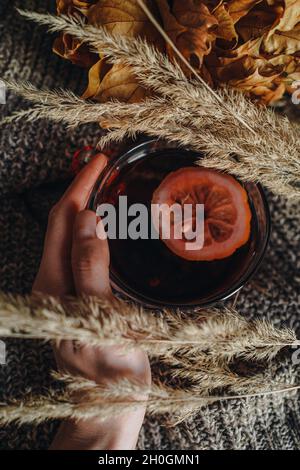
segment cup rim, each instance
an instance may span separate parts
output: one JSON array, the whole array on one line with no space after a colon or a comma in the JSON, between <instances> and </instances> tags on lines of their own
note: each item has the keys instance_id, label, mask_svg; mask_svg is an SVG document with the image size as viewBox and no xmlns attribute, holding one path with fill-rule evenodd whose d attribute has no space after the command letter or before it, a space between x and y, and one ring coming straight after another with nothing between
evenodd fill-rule
<instances>
[{"instance_id":1,"label":"cup rim","mask_svg":"<svg viewBox=\"0 0 300 470\"><path fill-rule=\"evenodd\" d=\"M213 295L205 301L199 301L183 303L173 302L154 301L126 285L110 271L110 279L113 289L118 293L146 307L157 309L158 308L178 308L185 310L196 308L204 308L220 302L225 301L241 290L244 286L253 276L261 265L267 249L270 237L271 229L271 218L269 206L265 192L260 183L250 182L257 188L261 198L266 222L265 233L259 251L251 262L249 267L238 280L223 292ZM88 205L89 209L94 210L94 204L96 195L98 191L104 188L106 182L112 171L116 170L121 163L129 160L132 155L152 144L157 144L171 148L172 144L159 139L148 138L129 148L119 156L111 160L99 176L90 197ZM181 148L182 150L191 152L197 154L197 152L186 148ZM137 154L136 160L143 157ZM179 148L174 145L174 148Z\"/></svg>"}]
</instances>

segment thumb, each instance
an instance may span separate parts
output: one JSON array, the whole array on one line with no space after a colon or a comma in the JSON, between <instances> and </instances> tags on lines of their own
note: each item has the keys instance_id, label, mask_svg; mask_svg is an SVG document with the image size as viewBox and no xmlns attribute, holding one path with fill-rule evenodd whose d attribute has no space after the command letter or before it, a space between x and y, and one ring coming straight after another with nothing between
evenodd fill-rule
<instances>
[{"instance_id":1,"label":"thumb","mask_svg":"<svg viewBox=\"0 0 300 470\"><path fill-rule=\"evenodd\" d=\"M77 294L81 294L94 295L100 297L111 297L112 293L110 285L109 274L109 251L107 239L99 239L96 234L97 221L97 217L95 213L89 210L85 210L78 213L74 225L72 253L72 267L75 286Z\"/></svg>"}]
</instances>

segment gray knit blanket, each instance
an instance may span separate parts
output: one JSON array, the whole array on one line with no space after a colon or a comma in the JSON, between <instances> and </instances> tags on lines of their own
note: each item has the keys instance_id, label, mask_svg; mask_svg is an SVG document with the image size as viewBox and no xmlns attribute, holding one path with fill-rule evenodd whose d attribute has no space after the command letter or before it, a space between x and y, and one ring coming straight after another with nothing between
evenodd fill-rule
<instances>
[{"instance_id":1,"label":"gray knit blanket","mask_svg":"<svg viewBox=\"0 0 300 470\"><path fill-rule=\"evenodd\" d=\"M12 293L25 293L29 292L39 264L49 208L61 195L70 179L70 156L75 149L95 144L100 129L96 126L84 126L70 132L60 124L43 121L31 124L21 121L0 130L0 289ZM218 404L208 407L195 418L172 428L166 427L163 419L147 418L140 435L139 449L300 449L300 415L299 400L297 396L276 395ZM257 316L270 319L275 325L286 325L296 330L300 336L300 317L299 313L300 289L299 259L300 245L299 229L300 225L300 207L268 194L273 228L269 247L262 266L252 281L244 287L239 297L237 307L242 314L250 318ZM53 38L44 29L27 22L16 13L15 6L32 10L54 12L55 1L21 0L0 0L0 77L29 80L39 87L67 87L80 94L85 87L86 72L51 53ZM0 403L12 397L20 397L29 388L40 394L52 383L48 372L55 366L50 345L30 340L6 340L7 354L6 365L0 365ZM13 426L0 428L0 449L47 449L58 425L56 421L37 426L24 426L20 428ZM300 383L300 364L292 360L293 351L289 350L278 366L278 377L288 383ZM0 105L0 118L26 106L20 98L8 93L6 105Z\"/></svg>"}]
</instances>

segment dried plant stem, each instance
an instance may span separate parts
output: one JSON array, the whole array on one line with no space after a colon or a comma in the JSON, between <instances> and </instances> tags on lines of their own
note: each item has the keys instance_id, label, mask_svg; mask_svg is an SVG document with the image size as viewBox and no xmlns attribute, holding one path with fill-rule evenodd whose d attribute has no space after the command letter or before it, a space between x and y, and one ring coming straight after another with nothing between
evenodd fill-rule
<instances>
[{"instance_id":1,"label":"dried plant stem","mask_svg":"<svg viewBox=\"0 0 300 470\"><path fill-rule=\"evenodd\" d=\"M215 100L231 114L232 110L228 108L220 95L213 90L197 72L186 59L173 42L165 32L158 22L154 16L142 0L137 0L139 5L143 10L149 19L165 40L173 50L179 58L192 73L201 84L206 90L210 94L215 98ZM254 131L239 115L233 114L232 115L237 121L248 129L251 133L255 135Z\"/></svg>"},{"instance_id":2,"label":"dried plant stem","mask_svg":"<svg viewBox=\"0 0 300 470\"><path fill-rule=\"evenodd\" d=\"M35 397L31 395L20 401L14 401L0 405L0 423L7 424L14 422L19 424L30 423L38 424L47 419L87 419L93 417L104 420L111 416L118 415L141 406L146 406L148 414L157 415L168 413L181 420L190 415L198 412L204 407L214 402L236 400L281 394L294 393L299 390L300 385L283 385L249 394L214 396L208 396L192 391L174 389L162 384L149 387L124 381L117 382L105 387L98 385L91 381L81 378L62 376L62 380L66 382L67 386L64 392L52 394L46 397ZM128 397L138 396L145 397L140 400L135 400Z\"/></svg>"},{"instance_id":3,"label":"dried plant stem","mask_svg":"<svg viewBox=\"0 0 300 470\"><path fill-rule=\"evenodd\" d=\"M259 144L254 141L248 144L245 139L237 132L229 137L228 133L220 123L216 124L207 116L198 115L198 110L192 107L180 109L170 102L160 98L155 98L147 100L142 103L130 104L111 102L103 104L97 104L84 101L70 92L39 90L27 83L18 83L14 82L6 82L7 87L17 92L28 100L37 103L34 108L19 112L4 119L6 123L26 117L30 121L42 118L46 118L64 122L70 126L74 126L89 122L107 121L115 130L101 139L99 143L101 147L115 140L120 141L128 136L135 137L138 132L161 137L198 151L203 150L207 158L201 159L200 164L228 171L246 181L259 181L267 187L276 193L295 198L299 197L300 191L296 186L300 169L300 159L290 157L295 153L295 137L290 133L290 151L287 155L286 143L284 143L283 122L278 128L277 140L271 142L267 150L260 152L268 142L267 137ZM282 153L280 159L275 153L267 154L272 150L272 146L276 146L277 151L282 147ZM157 122L157 116L160 116L160 127ZM274 116L275 125L278 118Z\"/></svg>"},{"instance_id":4,"label":"dried plant stem","mask_svg":"<svg viewBox=\"0 0 300 470\"><path fill-rule=\"evenodd\" d=\"M151 102L147 104L150 117L143 110L135 120L129 110L127 118L123 115L112 117L110 127L115 129L111 136L102 141L107 143L125 136L133 136L140 131L150 135L165 138L182 145L205 152L207 158L201 160L201 165L209 166L232 173L244 180L259 181L275 193L291 198L300 198L299 182L300 178L300 146L298 136L298 128L282 117L263 107L256 106L241 94L233 91L223 90L218 92L226 106L217 105L211 93L200 84L186 78L178 65L170 62L168 58L140 39L126 38L122 36L113 36L101 29L88 25L84 25L71 18L37 14L32 12L20 12L25 16L47 26L53 31L64 31L77 37L110 56L110 60L116 63L125 63L132 66L136 75L144 85L163 95L169 108L165 113L157 112L158 108ZM235 115L247 122L251 122L251 127L256 133L255 138L245 126L236 126ZM53 110L51 117L56 116Z\"/></svg>"},{"instance_id":5,"label":"dried plant stem","mask_svg":"<svg viewBox=\"0 0 300 470\"><path fill-rule=\"evenodd\" d=\"M120 63L132 66L136 75L142 80L146 87L153 88L160 93L171 98L179 98L177 84L185 84L189 87L189 82L178 64L174 64L163 54L150 44L138 38L129 38L119 35L112 35L103 28L84 24L78 19L62 15L57 16L16 9L22 16L41 25L47 26L49 31L54 32L65 32L72 35L89 44L98 52L100 51L106 55L108 60L113 63ZM213 94L208 90L213 104L216 101ZM199 93L200 93L203 87L199 87ZM161 75L162 69L164 73Z\"/></svg>"},{"instance_id":6,"label":"dried plant stem","mask_svg":"<svg viewBox=\"0 0 300 470\"><path fill-rule=\"evenodd\" d=\"M104 386L96 383L92 380L86 379L82 377L61 373L54 372L53 377L67 385L66 389L70 396L74 395L78 398L78 392L82 393L87 393L91 399L100 398L103 400L117 400L122 398L138 396L146 398L137 401L140 403L151 403L151 399L157 399L156 398L176 400L180 401L186 399L192 400L202 398L210 400L226 400L261 396L287 392L290 391L297 391L300 387L300 385L290 384L283 384L272 382L268 384L268 388L266 391L266 384L255 393L248 393L236 395L224 396L203 396L204 387L201 394L198 389L198 397L195 389L190 390L174 388L162 383L152 384L151 386L129 381L125 379Z\"/></svg>"},{"instance_id":7,"label":"dried plant stem","mask_svg":"<svg viewBox=\"0 0 300 470\"><path fill-rule=\"evenodd\" d=\"M119 120L131 118L132 119L137 116L142 118L148 114L150 108L153 113L158 112L166 113L167 109L167 104L163 100L158 98L135 104L130 104L115 102L111 102L100 104L83 100L70 91L60 90L42 90L38 89L28 82L20 82L3 80L7 89L14 91L27 100L37 104L32 108L17 112L3 119L0 124L5 124L25 118L29 121L34 121L42 118L46 118L67 123L70 126L76 126L85 123L94 122L98 122L102 119L107 119L112 120L117 117Z\"/></svg>"},{"instance_id":8,"label":"dried plant stem","mask_svg":"<svg viewBox=\"0 0 300 470\"><path fill-rule=\"evenodd\" d=\"M122 136L134 137L140 133L165 139L196 151L202 151L205 156L198 161L200 165L228 172L245 181L259 182L274 193L290 199L299 200L300 196L300 164L299 153L297 149L298 143L294 141L294 136L287 131L280 141L280 132L273 141L274 134L263 131L264 140L260 144L254 141L250 143L239 131L235 133L230 132L231 127L226 130L220 126L220 132L219 128L210 126L203 128L196 129L187 122L180 123L159 128L157 121L151 121L151 117L139 122L128 121L127 125L123 120L120 131ZM115 132L112 136L99 142L99 147L108 141L112 142L114 137L119 140L119 132Z\"/></svg>"},{"instance_id":9,"label":"dried plant stem","mask_svg":"<svg viewBox=\"0 0 300 470\"><path fill-rule=\"evenodd\" d=\"M0 337L11 337L36 338L48 340L74 339L91 345L116 344L126 347L142 347L152 356L171 358L179 350L181 355L196 362L204 351L214 361L223 359L228 362L237 357L253 360L270 360L284 347L300 344L292 330L286 328L278 329L268 322L260 320L249 322L232 310L224 309L221 313L213 309L203 310L197 319L190 319L170 311L165 311L160 315L133 304L129 304L118 300L110 302L95 298L72 298L62 301L51 297L47 298L38 296L24 297L0 294Z\"/></svg>"},{"instance_id":10,"label":"dried plant stem","mask_svg":"<svg viewBox=\"0 0 300 470\"><path fill-rule=\"evenodd\" d=\"M266 373L258 373L249 377L245 377L233 372L229 369L227 364L220 365L216 363L209 357L203 362L200 361L193 365L185 364L182 358L178 357L177 361L179 365L173 368L173 361L170 365L166 359L162 357L162 361L168 365L167 377L178 384L182 383L186 384L186 388L194 391L195 393L204 392L208 395L213 395L215 391L221 389L231 393L254 393L261 389L266 388L266 384L270 385L271 382L269 381Z\"/></svg>"},{"instance_id":11,"label":"dried plant stem","mask_svg":"<svg viewBox=\"0 0 300 470\"><path fill-rule=\"evenodd\" d=\"M90 122L98 122L105 119L110 123L110 127L119 127L123 125L128 125L131 121L138 122L142 121L145 127L148 119L152 124L157 121L157 114L161 115L162 124L174 125L179 126L184 122L187 127L197 130L197 126L201 125L203 130L210 129L215 119L215 115L211 118L207 114L203 115L203 111L201 108L193 110L193 107L178 110L169 99L156 97L152 99L147 99L142 102L129 104L117 102L100 103L90 102L82 99L71 92L63 90L42 90L38 89L28 82L20 82L3 80L7 88L17 93L27 100L37 104L32 108L17 112L5 118L0 124L4 124L25 118L30 121L42 118L46 118L58 121L62 121L72 126Z\"/></svg>"},{"instance_id":12,"label":"dried plant stem","mask_svg":"<svg viewBox=\"0 0 300 470\"><path fill-rule=\"evenodd\" d=\"M12 296L8 294L0 294L0 337L14 337L33 338L59 341L63 339L74 339L95 346L118 344L128 347L135 347L141 336L141 347L148 344L148 328L152 328L164 337L167 333L163 322L151 314L147 317L141 314L138 306L131 306L123 302L116 301L110 302L96 298L69 299L63 302L50 297L46 298L36 295L28 297Z\"/></svg>"},{"instance_id":13,"label":"dried plant stem","mask_svg":"<svg viewBox=\"0 0 300 470\"><path fill-rule=\"evenodd\" d=\"M240 108L231 103L232 109L220 108L216 105L216 99L226 105L227 93L218 89L218 93L206 88L207 84L203 81L200 87L198 82L187 79L179 65L170 61L167 56L159 52L156 48L139 38L128 38L109 34L105 29L81 23L78 19L62 16L57 17L52 15L18 10L21 15L42 25L48 26L50 31L66 32L77 37L84 42L86 42L107 55L109 62L127 64L133 68L135 73L145 86L172 100L180 100L190 105L195 103L202 109L202 114L215 116L215 120L226 117L233 121L244 118L240 112ZM248 99L247 103L250 107L257 108ZM250 126L246 124L248 131Z\"/></svg>"},{"instance_id":14,"label":"dried plant stem","mask_svg":"<svg viewBox=\"0 0 300 470\"><path fill-rule=\"evenodd\" d=\"M202 115L214 117L216 122L222 118L230 122L237 117L251 122L251 131L256 121L250 118L260 116L264 123L273 123L274 112L264 107L258 107L240 93L232 90L220 89L216 95L225 103L229 105L229 109L217 106L211 91L191 80L187 79L178 64L172 63L166 56L144 41L138 38L127 38L120 35L116 36L110 34L103 28L82 24L78 19L62 16L57 17L52 15L18 10L23 16L40 24L48 26L50 31L66 32L73 35L109 56L108 60L114 63L124 63L133 67L135 73L145 86L171 99L189 106L198 107ZM261 121L255 130L261 131ZM260 141L260 131L255 137Z\"/></svg>"}]
</instances>

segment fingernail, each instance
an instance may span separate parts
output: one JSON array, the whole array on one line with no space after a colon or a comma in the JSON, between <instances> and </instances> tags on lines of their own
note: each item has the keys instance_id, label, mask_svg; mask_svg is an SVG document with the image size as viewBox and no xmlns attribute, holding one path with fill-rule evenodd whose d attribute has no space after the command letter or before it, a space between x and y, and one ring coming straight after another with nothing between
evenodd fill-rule
<instances>
[{"instance_id":1,"label":"fingernail","mask_svg":"<svg viewBox=\"0 0 300 470\"><path fill-rule=\"evenodd\" d=\"M98 153L92 157L90 161L93 162L101 161L105 161L107 160L107 156L103 153Z\"/></svg>"}]
</instances>

